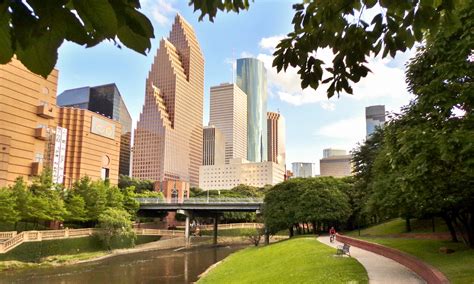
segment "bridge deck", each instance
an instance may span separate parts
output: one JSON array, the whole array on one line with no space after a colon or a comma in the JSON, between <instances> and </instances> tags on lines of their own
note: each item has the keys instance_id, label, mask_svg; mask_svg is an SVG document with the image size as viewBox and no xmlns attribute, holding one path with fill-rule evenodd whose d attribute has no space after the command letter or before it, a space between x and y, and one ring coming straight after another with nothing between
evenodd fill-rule
<instances>
[{"instance_id":1,"label":"bridge deck","mask_svg":"<svg viewBox=\"0 0 474 284\"><path fill-rule=\"evenodd\" d=\"M255 211L260 210L263 203L263 199L257 198L192 198L177 200L179 199L166 200L158 198L137 198L140 204L140 210L155 210L172 211L181 210L204 211Z\"/></svg>"}]
</instances>

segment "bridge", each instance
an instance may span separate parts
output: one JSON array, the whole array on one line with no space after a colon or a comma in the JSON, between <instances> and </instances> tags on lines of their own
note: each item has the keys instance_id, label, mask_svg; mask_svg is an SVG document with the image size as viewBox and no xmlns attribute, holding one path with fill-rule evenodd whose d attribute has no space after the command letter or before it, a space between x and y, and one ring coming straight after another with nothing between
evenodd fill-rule
<instances>
[{"instance_id":1,"label":"bridge","mask_svg":"<svg viewBox=\"0 0 474 284\"><path fill-rule=\"evenodd\" d=\"M193 216L198 216L213 217L214 221L214 243L217 244L218 220L218 216L224 212L260 212L264 203L262 198L186 198L182 199L140 198L135 199L140 203L139 211L160 211L162 212L173 211L186 215L185 230L185 238L188 245L190 233L189 231L190 219Z\"/></svg>"}]
</instances>

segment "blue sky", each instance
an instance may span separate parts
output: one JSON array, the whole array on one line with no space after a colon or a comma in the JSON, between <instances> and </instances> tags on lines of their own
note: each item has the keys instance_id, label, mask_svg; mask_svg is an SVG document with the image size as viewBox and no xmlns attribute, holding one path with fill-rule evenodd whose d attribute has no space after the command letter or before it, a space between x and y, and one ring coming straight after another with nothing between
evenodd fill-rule
<instances>
[{"instance_id":1,"label":"blue sky","mask_svg":"<svg viewBox=\"0 0 474 284\"><path fill-rule=\"evenodd\" d=\"M236 14L219 13L213 24L208 21L198 22L198 14L194 13L186 0L142 0L142 11L152 20L155 30L155 38L152 43L152 48L147 57L124 48L120 49L108 41L89 49L66 42L60 49L57 67L60 73L59 77L58 94L67 89L85 86L92 86L115 82L124 98L135 124L141 110L144 99L145 80L161 37L167 37L177 11L193 26L205 57L205 104L203 124L207 124L209 112L209 88L220 83L232 81L232 60L244 56L253 56L263 61L267 67L269 91L268 110L279 111L286 118L287 150L287 166L291 168L290 162L315 162L319 174L319 162L324 148L339 148L349 150L365 137L364 107L370 105L385 104L388 111L396 111L412 98L406 91L403 72L405 62L412 53L400 54L394 59L371 59L369 65L373 73L354 88L354 96L346 95L328 100L324 90L301 90L299 78L294 69L278 74L271 68L272 52L280 37L292 30L291 22L293 14L292 1L281 1L259 0L252 2L249 10ZM321 57L329 61L332 54L326 50L321 53Z\"/></svg>"}]
</instances>

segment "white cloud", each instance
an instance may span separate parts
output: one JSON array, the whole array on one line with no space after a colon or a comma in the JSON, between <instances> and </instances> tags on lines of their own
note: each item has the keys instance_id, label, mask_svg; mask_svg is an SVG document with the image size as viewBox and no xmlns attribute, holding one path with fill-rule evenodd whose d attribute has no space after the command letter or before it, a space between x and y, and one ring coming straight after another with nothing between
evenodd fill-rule
<instances>
[{"instance_id":1,"label":"white cloud","mask_svg":"<svg viewBox=\"0 0 474 284\"><path fill-rule=\"evenodd\" d=\"M274 67L272 67L273 58L272 54L277 43L284 37L281 35L274 36L261 39L259 45L264 51L257 56L259 60L263 61L267 70L267 76L269 88L274 88L276 93L282 101L298 106L305 104L312 104L319 103L324 110L334 110L334 103L328 103L326 92L328 84L320 86L317 91L310 88L301 89L301 80L296 68L289 67L286 71L278 73ZM378 98L399 98L408 95L406 88L404 70L404 63L413 53L413 49L405 53L401 54L394 59L388 58L373 58L369 59L368 66L372 73L357 83L352 85L355 94L348 97L358 100ZM317 58L325 62L332 62L333 56L331 49L323 49L317 53ZM329 78L329 74L325 73L322 78ZM341 96L347 96L347 94L341 94Z\"/></svg>"},{"instance_id":2,"label":"white cloud","mask_svg":"<svg viewBox=\"0 0 474 284\"><path fill-rule=\"evenodd\" d=\"M262 38L260 42L259 41L259 45L262 49L267 50L273 53L273 52L278 44L284 37L284 35L278 35L269 37L265 38Z\"/></svg>"},{"instance_id":3,"label":"white cloud","mask_svg":"<svg viewBox=\"0 0 474 284\"><path fill-rule=\"evenodd\" d=\"M365 137L366 133L365 122L365 117L362 115L358 115L347 119L343 119L326 125L322 127L316 131L315 136L318 136L331 139L335 139L338 145L333 145L333 147L340 147L349 150L356 146L357 142L361 142Z\"/></svg>"},{"instance_id":4,"label":"white cloud","mask_svg":"<svg viewBox=\"0 0 474 284\"><path fill-rule=\"evenodd\" d=\"M150 1L152 0L142 1L142 6L144 10L148 10L151 15L153 20L160 25L164 26L171 23L172 19L178 11L173 5L175 1L162 0Z\"/></svg>"}]
</instances>

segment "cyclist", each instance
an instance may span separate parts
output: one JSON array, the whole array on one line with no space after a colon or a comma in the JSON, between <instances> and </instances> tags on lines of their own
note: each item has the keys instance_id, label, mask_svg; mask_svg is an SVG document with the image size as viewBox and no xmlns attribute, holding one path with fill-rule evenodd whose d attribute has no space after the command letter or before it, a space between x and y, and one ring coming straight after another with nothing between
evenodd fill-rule
<instances>
[{"instance_id":1,"label":"cyclist","mask_svg":"<svg viewBox=\"0 0 474 284\"><path fill-rule=\"evenodd\" d=\"M336 231L334 227L331 227L329 231L330 237L330 242L334 242L336 233Z\"/></svg>"}]
</instances>

